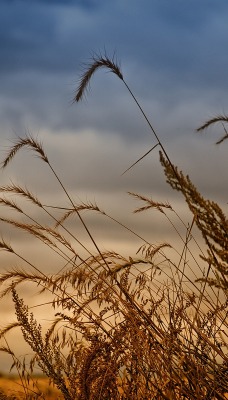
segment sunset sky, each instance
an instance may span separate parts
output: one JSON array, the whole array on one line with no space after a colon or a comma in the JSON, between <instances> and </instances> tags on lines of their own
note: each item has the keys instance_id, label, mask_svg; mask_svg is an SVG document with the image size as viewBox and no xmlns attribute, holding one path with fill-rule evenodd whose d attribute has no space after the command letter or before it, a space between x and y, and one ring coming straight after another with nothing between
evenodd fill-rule
<instances>
[{"instance_id":1,"label":"sunset sky","mask_svg":"<svg viewBox=\"0 0 228 400\"><path fill-rule=\"evenodd\" d=\"M152 197L156 201L168 201L178 209L181 215L185 215L184 203L180 194L172 192L166 184L159 161L158 147L127 173L122 176L123 172L157 142L119 77L104 70L97 71L90 83L90 89L80 103L72 103L79 79L94 54L114 56L121 68L124 78L146 113L173 162L189 175L194 183L205 196L223 205L227 212L227 161L228 141L218 146L214 144L224 133L222 125L208 129L207 134L196 134L196 128L209 118L222 114L228 114L228 22L228 2L224 0L118 0L114 1L88 0L0 0L0 128L1 142L0 155L2 159L17 136L24 136L29 132L41 141L55 170L77 203L91 201L153 243L175 239L168 226L155 211L141 216L133 215L132 211L142 204L129 197L128 191ZM60 206L69 205L57 183L45 166L30 153L21 151L6 171L1 171L0 185L8 184L10 179L14 182L28 187L46 203ZM88 215L87 221L102 248L117 250L126 254L134 254L142 243L125 233L119 233L119 228L98 216ZM16 230L9 230L5 223L0 223L0 235L32 259L35 247L41 258L46 256L40 253L32 239L19 235ZM10 301L0 305L0 326L4 325L1 320L10 320ZM15 265L14 259L7 260L8 255L1 253L0 273ZM0 361L0 370L4 369L7 361ZM50 265L50 271L55 272L55 265ZM186 215L186 224L190 223L190 218ZM6 215L2 206L1 215Z\"/></svg>"}]
</instances>

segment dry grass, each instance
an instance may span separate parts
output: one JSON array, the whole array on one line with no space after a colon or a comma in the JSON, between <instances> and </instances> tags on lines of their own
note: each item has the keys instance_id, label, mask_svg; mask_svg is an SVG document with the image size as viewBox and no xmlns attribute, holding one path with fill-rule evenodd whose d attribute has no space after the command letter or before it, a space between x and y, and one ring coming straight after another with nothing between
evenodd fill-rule
<instances>
[{"instance_id":1,"label":"dry grass","mask_svg":"<svg viewBox=\"0 0 228 400\"><path fill-rule=\"evenodd\" d=\"M59 391L53 385L49 383L49 380L45 377L40 376L33 378L28 385L29 392L35 399L35 394L38 393L40 397L36 397L41 399L44 398L47 400L52 400L63 399L63 396L59 394ZM18 377L2 376L0 379L0 400L24 399L25 397L24 387L21 385L21 381Z\"/></svg>"},{"instance_id":2,"label":"dry grass","mask_svg":"<svg viewBox=\"0 0 228 400\"><path fill-rule=\"evenodd\" d=\"M115 73L124 83L147 121L155 138L160 149L160 160L169 184L183 195L192 214L192 223L185 227L185 235L181 236L183 246L179 253L179 261L172 262L169 243L153 245L120 223L121 227L139 238L140 245L135 254L126 258L116 252L101 251L82 215L84 211L99 213L108 219L113 218L93 204L75 204L51 164L40 143L31 137L19 138L3 161L3 168L12 162L15 155L25 147L36 153L52 172L65 194L70 207L63 208L61 217L56 217L54 206L45 205L27 189L12 184L0 188L2 195L0 201L3 207L14 209L19 218L12 219L3 216L1 220L20 231L26 231L49 248L62 259L62 271L54 275L44 273L41 267L32 263L3 240L0 245L2 249L15 255L29 270L18 268L1 275L2 296L12 295L17 320L1 331L3 343L1 350L8 353L18 371L24 399L48 398L44 390L35 386L32 391L29 381L33 380L33 371L36 366L50 379L60 396L67 400L98 400L193 399L226 399L228 367L227 344L228 323L227 319L228 305L227 297L228 285L228 220L219 205L204 198L188 178L169 159L167 152L135 97L126 83L120 70L112 59L95 57L81 79L75 100L79 100L88 86L90 80L97 68L104 67ZM51 305L56 311L54 323L45 331L18 293L19 285L25 282L39 287L41 293L52 293ZM140 194L132 194L140 204L136 212L147 212L154 208L174 226L173 217L179 218L178 213L172 205L155 201ZM34 356L21 362L7 344L7 333L19 327ZM93 248L88 248L65 223L73 216L77 217L90 239ZM28 200L47 215L51 223L45 226L26 211L26 204ZM192 250L191 243L195 241L192 228L198 228L205 242L206 253L199 248L200 261ZM11 196L25 201L20 208Z\"/></svg>"}]
</instances>

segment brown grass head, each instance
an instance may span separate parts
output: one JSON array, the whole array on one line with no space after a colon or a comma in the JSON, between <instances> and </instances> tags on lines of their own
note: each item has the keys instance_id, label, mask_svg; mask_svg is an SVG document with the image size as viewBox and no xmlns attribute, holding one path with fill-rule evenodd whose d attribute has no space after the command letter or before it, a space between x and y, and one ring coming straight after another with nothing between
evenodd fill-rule
<instances>
[{"instance_id":1,"label":"brown grass head","mask_svg":"<svg viewBox=\"0 0 228 400\"><path fill-rule=\"evenodd\" d=\"M36 152L41 159L46 162L48 162L48 159L44 151L41 143L40 143L30 135L26 135L24 139L20 137L18 139L12 147L5 158L2 163L2 168L4 169L14 157L19 150L24 147L26 147L29 149L31 149Z\"/></svg>"},{"instance_id":2,"label":"brown grass head","mask_svg":"<svg viewBox=\"0 0 228 400\"><path fill-rule=\"evenodd\" d=\"M225 135L220 138L216 143L216 144L220 144L221 143L228 138L228 132L226 128L225 127L224 122L228 122L228 116L224 115L220 115L218 116L213 118L207 121L195 131L200 132L201 132L208 128L209 126L214 125L214 124L219 122L222 124L225 134Z\"/></svg>"},{"instance_id":3,"label":"brown grass head","mask_svg":"<svg viewBox=\"0 0 228 400\"><path fill-rule=\"evenodd\" d=\"M94 55L92 58L92 62L87 65L86 68L85 72L83 73L79 82L79 85L76 91L76 94L73 100L73 102L77 102L81 100L85 92L88 88L88 86L93 75L95 73L97 69L102 68L106 68L110 71L114 73L116 75L122 80L123 80L123 76L119 66L113 56L111 60L107 55L102 56Z\"/></svg>"},{"instance_id":4,"label":"brown grass head","mask_svg":"<svg viewBox=\"0 0 228 400\"><path fill-rule=\"evenodd\" d=\"M11 185L3 186L0 187L0 192L9 193L10 193L21 196L32 202L34 204L39 207L43 207L41 203L36 196L33 195L27 188L23 188L20 186L12 183ZM15 209L17 209L18 212L22 212L22 211L13 201L9 202L9 200L1 199L0 202L3 203L4 201L6 206L8 202L8 205Z\"/></svg>"}]
</instances>

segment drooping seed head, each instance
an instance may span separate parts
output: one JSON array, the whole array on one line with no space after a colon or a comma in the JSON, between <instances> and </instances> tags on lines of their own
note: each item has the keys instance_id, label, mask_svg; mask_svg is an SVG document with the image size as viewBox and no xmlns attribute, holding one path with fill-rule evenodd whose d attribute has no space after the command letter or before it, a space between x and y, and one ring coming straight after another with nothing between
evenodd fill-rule
<instances>
[{"instance_id":1,"label":"drooping seed head","mask_svg":"<svg viewBox=\"0 0 228 400\"><path fill-rule=\"evenodd\" d=\"M116 75L122 80L123 80L123 76L119 66L115 60L114 61L114 57L111 59L106 56L107 55L101 56L94 55L92 58L92 63L88 64L86 69L84 73L83 73L79 82L79 85L76 91L76 94L73 100L73 102L77 102L82 99L83 96L88 87L91 78L97 69L102 68L106 68L112 72Z\"/></svg>"}]
</instances>

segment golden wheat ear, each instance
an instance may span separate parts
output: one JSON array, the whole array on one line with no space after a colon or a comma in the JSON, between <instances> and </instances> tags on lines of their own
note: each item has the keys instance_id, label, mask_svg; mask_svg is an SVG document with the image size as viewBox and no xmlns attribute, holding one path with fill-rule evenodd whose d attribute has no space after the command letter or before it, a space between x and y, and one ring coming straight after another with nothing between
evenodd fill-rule
<instances>
[{"instance_id":1,"label":"golden wheat ear","mask_svg":"<svg viewBox=\"0 0 228 400\"><path fill-rule=\"evenodd\" d=\"M114 73L116 75L122 80L123 80L123 76L119 66L113 56L112 60L106 56L99 56L95 55L92 57L92 61L91 63L87 65L85 72L81 77L78 88L76 91L76 94L73 100L73 102L77 102L81 100L84 94L88 87L91 78L97 69L102 68L106 68L110 71Z\"/></svg>"}]
</instances>

